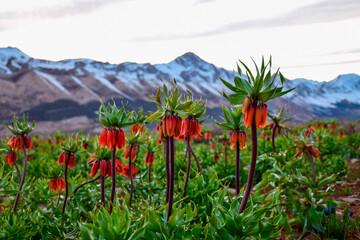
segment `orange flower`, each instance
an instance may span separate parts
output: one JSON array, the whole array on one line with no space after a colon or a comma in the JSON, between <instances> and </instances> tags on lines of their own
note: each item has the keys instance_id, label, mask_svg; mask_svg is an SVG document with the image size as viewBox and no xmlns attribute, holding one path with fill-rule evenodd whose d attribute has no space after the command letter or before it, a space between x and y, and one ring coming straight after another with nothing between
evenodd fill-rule
<instances>
[{"instance_id":1,"label":"orange flower","mask_svg":"<svg viewBox=\"0 0 360 240\"><path fill-rule=\"evenodd\" d=\"M106 160L100 160L100 171L102 176L105 177L107 173L107 169L108 165Z\"/></svg>"},{"instance_id":2,"label":"orange flower","mask_svg":"<svg viewBox=\"0 0 360 240\"><path fill-rule=\"evenodd\" d=\"M262 117L263 111L262 107L263 106L259 105L256 107L255 116L255 124L257 128L261 126L259 125L261 125L263 116Z\"/></svg>"},{"instance_id":3,"label":"orange flower","mask_svg":"<svg viewBox=\"0 0 360 240\"><path fill-rule=\"evenodd\" d=\"M247 96L244 100L242 106L242 111L243 113L247 112L250 102L250 98Z\"/></svg>"},{"instance_id":4,"label":"orange flower","mask_svg":"<svg viewBox=\"0 0 360 240\"><path fill-rule=\"evenodd\" d=\"M132 146L131 153L131 161L133 161L138 153L138 151L139 147L137 146Z\"/></svg>"},{"instance_id":5,"label":"orange flower","mask_svg":"<svg viewBox=\"0 0 360 240\"><path fill-rule=\"evenodd\" d=\"M296 158L304 151L301 149L299 150L298 150L296 154L295 153L294 158Z\"/></svg>"},{"instance_id":6,"label":"orange flower","mask_svg":"<svg viewBox=\"0 0 360 240\"><path fill-rule=\"evenodd\" d=\"M124 159L127 160L129 157L131 153L131 147L129 146L127 147L126 147L124 155Z\"/></svg>"},{"instance_id":7,"label":"orange flower","mask_svg":"<svg viewBox=\"0 0 360 240\"><path fill-rule=\"evenodd\" d=\"M123 171L123 167L122 162L118 159L117 158L115 163L117 164L115 165L116 173L117 173L121 174Z\"/></svg>"},{"instance_id":8,"label":"orange flower","mask_svg":"<svg viewBox=\"0 0 360 240\"><path fill-rule=\"evenodd\" d=\"M211 144L211 149L215 150L216 148L216 144L214 143Z\"/></svg>"},{"instance_id":9,"label":"orange flower","mask_svg":"<svg viewBox=\"0 0 360 240\"><path fill-rule=\"evenodd\" d=\"M313 147L310 147L309 150L311 154L312 155L316 158L318 159L319 158L319 154L320 154L319 150Z\"/></svg>"},{"instance_id":10,"label":"orange flower","mask_svg":"<svg viewBox=\"0 0 360 240\"><path fill-rule=\"evenodd\" d=\"M119 150L123 148L124 148L125 144L126 144L126 140L125 135L122 129L121 129L117 131L116 134L117 141L116 142L116 146L118 150L119 148Z\"/></svg>"},{"instance_id":11,"label":"orange flower","mask_svg":"<svg viewBox=\"0 0 360 240\"><path fill-rule=\"evenodd\" d=\"M60 178L58 179L53 179L49 181L49 188L51 191L55 191L65 189L66 187L66 185L63 179L64 178Z\"/></svg>"},{"instance_id":12,"label":"orange flower","mask_svg":"<svg viewBox=\"0 0 360 240\"><path fill-rule=\"evenodd\" d=\"M32 143L31 137L30 136L26 136L25 138L24 136L24 142L26 150L31 149Z\"/></svg>"},{"instance_id":13,"label":"orange flower","mask_svg":"<svg viewBox=\"0 0 360 240\"><path fill-rule=\"evenodd\" d=\"M63 152L61 152L59 156L58 161L57 160L58 165L61 165L63 162L65 157L65 153Z\"/></svg>"},{"instance_id":14,"label":"orange flower","mask_svg":"<svg viewBox=\"0 0 360 240\"><path fill-rule=\"evenodd\" d=\"M123 169L123 171L122 175L123 175L129 178L130 180L129 164L126 164ZM137 174L137 170L135 165L132 165L131 170L133 178L135 178Z\"/></svg>"},{"instance_id":15,"label":"orange flower","mask_svg":"<svg viewBox=\"0 0 360 240\"><path fill-rule=\"evenodd\" d=\"M250 104L248 112L244 113L244 123L245 127L250 127L254 119L255 111L255 106L252 104ZM245 118L246 115L246 120Z\"/></svg>"},{"instance_id":16,"label":"orange flower","mask_svg":"<svg viewBox=\"0 0 360 240\"><path fill-rule=\"evenodd\" d=\"M69 153L61 152L59 156L58 161L57 160L58 165L64 164L64 166L67 162L68 167L71 169L73 169L75 162L75 155L71 154L70 155L69 157Z\"/></svg>"},{"instance_id":17,"label":"orange flower","mask_svg":"<svg viewBox=\"0 0 360 240\"><path fill-rule=\"evenodd\" d=\"M133 134L137 134L139 125L137 124L133 125L131 128L131 132L132 130Z\"/></svg>"},{"instance_id":18,"label":"orange flower","mask_svg":"<svg viewBox=\"0 0 360 240\"><path fill-rule=\"evenodd\" d=\"M98 171L100 165L99 161L95 161L93 164L92 169L91 167L90 177L94 177L95 175Z\"/></svg>"},{"instance_id":19,"label":"orange flower","mask_svg":"<svg viewBox=\"0 0 360 240\"><path fill-rule=\"evenodd\" d=\"M263 107L262 120L260 124L260 127L264 127L266 126L267 118L267 105L265 104L263 104Z\"/></svg>"},{"instance_id":20,"label":"orange flower","mask_svg":"<svg viewBox=\"0 0 360 240\"><path fill-rule=\"evenodd\" d=\"M236 148L236 144L237 140L236 132L233 132L233 131L229 133L230 145L230 149L234 149Z\"/></svg>"},{"instance_id":21,"label":"orange flower","mask_svg":"<svg viewBox=\"0 0 360 240\"><path fill-rule=\"evenodd\" d=\"M8 142L7 145L12 147L12 150L22 150L22 149L24 145L24 138L22 137L14 136L16 137L12 137ZM31 145L31 140L30 143Z\"/></svg>"},{"instance_id":22,"label":"orange flower","mask_svg":"<svg viewBox=\"0 0 360 240\"><path fill-rule=\"evenodd\" d=\"M223 140L222 143L223 146L227 146L228 144L227 140Z\"/></svg>"},{"instance_id":23,"label":"orange flower","mask_svg":"<svg viewBox=\"0 0 360 240\"><path fill-rule=\"evenodd\" d=\"M175 130L174 134L175 138L179 138L181 134L182 118L178 116L176 116L176 123Z\"/></svg>"},{"instance_id":24,"label":"orange flower","mask_svg":"<svg viewBox=\"0 0 360 240\"><path fill-rule=\"evenodd\" d=\"M174 135L176 126L176 117L171 115L172 116L167 116L165 117L166 125L166 131L168 136L172 137Z\"/></svg>"},{"instance_id":25,"label":"orange flower","mask_svg":"<svg viewBox=\"0 0 360 240\"><path fill-rule=\"evenodd\" d=\"M209 140L210 138L211 140L211 134L212 133L208 132L204 134L204 138Z\"/></svg>"},{"instance_id":26,"label":"orange flower","mask_svg":"<svg viewBox=\"0 0 360 240\"><path fill-rule=\"evenodd\" d=\"M181 131L181 135L183 136L187 136L188 132L189 133L190 120L189 118L185 118L182 120Z\"/></svg>"},{"instance_id":27,"label":"orange flower","mask_svg":"<svg viewBox=\"0 0 360 240\"><path fill-rule=\"evenodd\" d=\"M49 183L49 189L52 191L56 191L57 189L57 180L50 180Z\"/></svg>"},{"instance_id":28,"label":"orange flower","mask_svg":"<svg viewBox=\"0 0 360 240\"><path fill-rule=\"evenodd\" d=\"M58 179L56 180L57 182L57 189L60 190L67 188L66 187L66 186L65 182L63 178Z\"/></svg>"},{"instance_id":29,"label":"orange flower","mask_svg":"<svg viewBox=\"0 0 360 240\"><path fill-rule=\"evenodd\" d=\"M145 164L152 164L154 160L154 153L146 153L145 158Z\"/></svg>"},{"instance_id":30,"label":"orange flower","mask_svg":"<svg viewBox=\"0 0 360 240\"><path fill-rule=\"evenodd\" d=\"M239 145L240 149L244 149L247 148L246 142L247 140L247 136L246 132L242 131L237 133L237 138L239 142Z\"/></svg>"},{"instance_id":31,"label":"orange flower","mask_svg":"<svg viewBox=\"0 0 360 240\"><path fill-rule=\"evenodd\" d=\"M75 162L75 155L71 154L70 155L69 162L68 163L68 167L71 169L73 169Z\"/></svg>"},{"instance_id":32,"label":"orange flower","mask_svg":"<svg viewBox=\"0 0 360 240\"><path fill-rule=\"evenodd\" d=\"M101 147L107 146L107 133L108 129L104 128L101 133L99 138L98 143L100 143L100 147L103 148Z\"/></svg>"},{"instance_id":33,"label":"orange flower","mask_svg":"<svg viewBox=\"0 0 360 240\"><path fill-rule=\"evenodd\" d=\"M115 131L111 129L110 128L107 132L107 146L109 150L113 150L115 149L116 137L116 131Z\"/></svg>"},{"instance_id":34,"label":"orange flower","mask_svg":"<svg viewBox=\"0 0 360 240\"><path fill-rule=\"evenodd\" d=\"M17 154L15 152L11 152L7 154L6 157L6 164L8 164L12 166L15 164L17 158Z\"/></svg>"}]
</instances>

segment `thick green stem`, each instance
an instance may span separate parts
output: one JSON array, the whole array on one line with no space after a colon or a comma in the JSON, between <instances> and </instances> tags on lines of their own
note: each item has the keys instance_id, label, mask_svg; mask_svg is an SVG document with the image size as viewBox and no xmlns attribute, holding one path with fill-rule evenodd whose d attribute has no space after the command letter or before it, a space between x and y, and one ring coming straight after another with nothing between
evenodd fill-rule
<instances>
[{"instance_id":1,"label":"thick green stem","mask_svg":"<svg viewBox=\"0 0 360 240\"><path fill-rule=\"evenodd\" d=\"M23 174L20 182L19 189L19 193L17 193L16 198L14 203L13 212L17 212L16 211L20 196L21 193L20 193L23 187L23 186L25 179L26 172L27 166L27 154L26 149L24 144L23 147L24 161Z\"/></svg>"},{"instance_id":2,"label":"thick green stem","mask_svg":"<svg viewBox=\"0 0 360 240\"><path fill-rule=\"evenodd\" d=\"M255 120L253 120L251 127L251 132L252 150L252 154L250 166L247 183L246 187L241 204L240 208L239 213L241 213L245 210L247 202L250 196L250 193L252 188L255 171L257 156L257 131L255 123Z\"/></svg>"}]
</instances>

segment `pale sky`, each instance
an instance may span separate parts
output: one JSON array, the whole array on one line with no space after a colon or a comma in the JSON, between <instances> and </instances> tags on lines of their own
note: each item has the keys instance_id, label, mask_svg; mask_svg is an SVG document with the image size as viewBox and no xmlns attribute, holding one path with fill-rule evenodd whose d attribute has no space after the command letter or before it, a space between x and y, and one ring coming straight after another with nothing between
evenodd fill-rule
<instances>
[{"instance_id":1,"label":"pale sky","mask_svg":"<svg viewBox=\"0 0 360 240\"><path fill-rule=\"evenodd\" d=\"M360 74L360 0L185 0L13 0L0 0L0 47L14 46L32 57L51 60L58 60L74 58L88 58L117 64L125 61L158 63L166 63L187 52L193 52L203 59L216 65L231 70L235 69L238 58L250 64L250 56L259 62L263 54L267 58L271 53L275 67L279 66L285 77L292 79L301 77L321 81L329 81L341 74L352 73Z\"/></svg>"}]
</instances>

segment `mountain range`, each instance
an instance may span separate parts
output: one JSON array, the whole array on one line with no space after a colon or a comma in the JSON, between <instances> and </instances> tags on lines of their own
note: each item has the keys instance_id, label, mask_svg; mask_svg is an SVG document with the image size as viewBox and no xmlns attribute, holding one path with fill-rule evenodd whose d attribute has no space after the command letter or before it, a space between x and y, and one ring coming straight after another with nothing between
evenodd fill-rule
<instances>
[{"instance_id":1,"label":"mountain range","mask_svg":"<svg viewBox=\"0 0 360 240\"><path fill-rule=\"evenodd\" d=\"M28 113L30 118L39 121L59 121L81 116L91 119L95 119L97 115L95 113L99 106L99 98L105 101L113 98L117 101L127 101L130 107L136 108L141 105L147 110L154 107L147 102L158 86L162 84L161 78L165 81L175 78L181 90L189 89L197 96L207 100L209 115L216 115L220 113L221 104L227 104L227 100L221 94L224 87L218 77L232 82L233 76L233 71L218 67L205 61L193 53L187 53L168 63L158 64L125 62L120 64L111 64L88 59L70 59L59 61L52 61L32 58L15 47L0 48L0 120L5 121L15 113ZM278 105L287 105L295 120L308 120L314 117L321 118L339 118L356 119L360 117L360 76L355 74L340 75L332 81L324 82L302 79L287 80L285 88L297 87L294 91L281 98L274 100L269 104L270 110L274 110Z\"/></svg>"}]
</instances>

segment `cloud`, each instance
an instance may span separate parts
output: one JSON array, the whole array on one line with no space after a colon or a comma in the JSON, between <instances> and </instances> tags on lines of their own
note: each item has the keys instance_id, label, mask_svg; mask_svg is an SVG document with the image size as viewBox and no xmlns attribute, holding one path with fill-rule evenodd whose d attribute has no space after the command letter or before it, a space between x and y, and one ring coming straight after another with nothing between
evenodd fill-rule
<instances>
[{"instance_id":1,"label":"cloud","mask_svg":"<svg viewBox=\"0 0 360 240\"><path fill-rule=\"evenodd\" d=\"M343 61L335 62L323 63L307 65L301 65L291 66L287 66L281 67L281 69L285 69L300 68L312 67L319 66L325 66L336 65L349 64L356 63L360 63L360 60L352 60L348 61Z\"/></svg>"},{"instance_id":2,"label":"cloud","mask_svg":"<svg viewBox=\"0 0 360 240\"><path fill-rule=\"evenodd\" d=\"M13 27L17 23L13 24L18 20L30 19L39 18L59 18L67 16L72 16L82 14L90 13L103 6L127 0L75 0L63 5L54 5L50 7L44 7L39 9L35 9L24 11L14 11L0 12L0 31L9 28Z\"/></svg>"},{"instance_id":3,"label":"cloud","mask_svg":"<svg viewBox=\"0 0 360 240\"><path fill-rule=\"evenodd\" d=\"M358 49L351 49L341 50L329 53L331 54L329 55L338 55L349 54L353 54L360 53L360 48L356 48Z\"/></svg>"},{"instance_id":4,"label":"cloud","mask_svg":"<svg viewBox=\"0 0 360 240\"><path fill-rule=\"evenodd\" d=\"M297 25L318 23L339 21L356 18L360 18L360 0L327 0L301 7L287 13L271 19L261 19L244 21L227 24L209 31L187 34L170 34L159 36L145 36L134 40L140 41L146 41L169 40L185 38L193 38L216 35L222 34L230 32L241 31L255 29L261 29L279 27L283 27Z\"/></svg>"}]
</instances>

